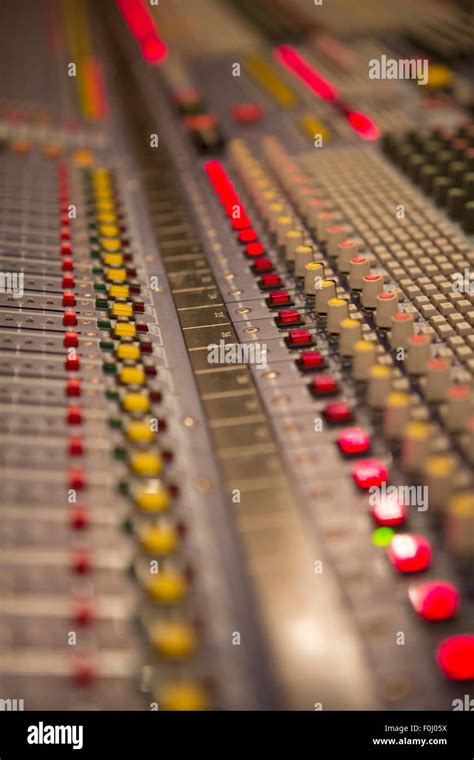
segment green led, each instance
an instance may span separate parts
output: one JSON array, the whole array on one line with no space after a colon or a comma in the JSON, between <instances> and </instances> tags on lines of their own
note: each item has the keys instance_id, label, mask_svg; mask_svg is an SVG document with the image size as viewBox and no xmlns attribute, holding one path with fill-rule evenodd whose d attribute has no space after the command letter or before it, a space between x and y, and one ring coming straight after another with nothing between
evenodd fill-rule
<instances>
[{"instance_id":1,"label":"green led","mask_svg":"<svg viewBox=\"0 0 474 760\"><path fill-rule=\"evenodd\" d=\"M106 285L103 283L98 282L94 283L94 290L97 291L105 292L106 290Z\"/></svg>"},{"instance_id":2,"label":"green led","mask_svg":"<svg viewBox=\"0 0 474 760\"><path fill-rule=\"evenodd\" d=\"M372 536L372 542L375 546L384 547L389 546L392 540L394 533L394 529L387 527L379 527L373 531Z\"/></svg>"},{"instance_id":3,"label":"green led","mask_svg":"<svg viewBox=\"0 0 474 760\"><path fill-rule=\"evenodd\" d=\"M95 303L95 308L99 310L107 310L108 306L108 302L107 298L103 298L97 297Z\"/></svg>"},{"instance_id":4,"label":"green led","mask_svg":"<svg viewBox=\"0 0 474 760\"><path fill-rule=\"evenodd\" d=\"M106 319L99 319L97 322L97 327L100 329L111 329L111 324L110 320Z\"/></svg>"},{"instance_id":5,"label":"green led","mask_svg":"<svg viewBox=\"0 0 474 760\"><path fill-rule=\"evenodd\" d=\"M103 276L104 272L104 271L102 267L94 266L92 269L92 273L95 275L99 276Z\"/></svg>"},{"instance_id":6,"label":"green led","mask_svg":"<svg viewBox=\"0 0 474 760\"><path fill-rule=\"evenodd\" d=\"M103 371L108 374L115 374L117 370L116 363L106 362L103 365Z\"/></svg>"},{"instance_id":7,"label":"green led","mask_svg":"<svg viewBox=\"0 0 474 760\"><path fill-rule=\"evenodd\" d=\"M120 394L115 390L111 389L107 389L106 392L106 396L108 400L115 401L119 400L120 396Z\"/></svg>"},{"instance_id":8,"label":"green led","mask_svg":"<svg viewBox=\"0 0 474 760\"><path fill-rule=\"evenodd\" d=\"M117 487L119 493L125 496L127 496L129 492L129 487L127 482L123 481L120 481Z\"/></svg>"},{"instance_id":9,"label":"green led","mask_svg":"<svg viewBox=\"0 0 474 760\"><path fill-rule=\"evenodd\" d=\"M100 343L100 349L106 351L113 350L114 346L114 345L113 341L107 340L101 340Z\"/></svg>"},{"instance_id":10,"label":"green led","mask_svg":"<svg viewBox=\"0 0 474 760\"><path fill-rule=\"evenodd\" d=\"M121 429L122 424L120 419L114 418L109 418L108 422L109 426L113 429Z\"/></svg>"},{"instance_id":11,"label":"green led","mask_svg":"<svg viewBox=\"0 0 474 760\"><path fill-rule=\"evenodd\" d=\"M115 458L121 460L125 460L127 455L127 451L125 448L117 446L114 450L114 454Z\"/></svg>"}]
</instances>

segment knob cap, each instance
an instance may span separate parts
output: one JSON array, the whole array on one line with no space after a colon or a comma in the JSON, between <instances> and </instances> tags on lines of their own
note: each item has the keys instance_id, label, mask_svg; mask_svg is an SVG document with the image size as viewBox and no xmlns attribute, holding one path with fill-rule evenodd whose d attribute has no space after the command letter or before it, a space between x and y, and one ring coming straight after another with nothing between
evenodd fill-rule
<instances>
[{"instance_id":1,"label":"knob cap","mask_svg":"<svg viewBox=\"0 0 474 760\"><path fill-rule=\"evenodd\" d=\"M376 355L376 350L375 343L371 341L360 340L355 343L354 347L352 373L354 379L358 381L364 381L368 379L370 368L375 363Z\"/></svg>"},{"instance_id":2,"label":"knob cap","mask_svg":"<svg viewBox=\"0 0 474 760\"><path fill-rule=\"evenodd\" d=\"M318 313L325 314L327 313L327 305L329 300L336 297L336 283L332 280L326 279L322 281L321 286L316 292L315 303L315 308Z\"/></svg>"},{"instance_id":3,"label":"knob cap","mask_svg":"<svg viewBox=\"0 0 474 760\"><path fill-rule=\"evenodd\" d=\"M296 248L303 244L303 237L302 232L296 229L292 229L286 233L285 240L285 257L286 261L290 262L294 262L295 258L295 252Z\"/></svg>"},{"instance_id":4,"label":"knob cap","mask_svg":"<svg viewBox=\"0 0 474 760\"><path fill-rule=\"evenodd\" d=\"M447 510L449 500L452 494L454 478L456 467L456 462L454 457L450 455L443 455L439 456L431 456L426 461L424 469L424 477L429 493L429 506L439 513Z\"/></svg>"},{"instance_id":5,"label":"knob cap","mask_svg":"<svg viewBox=\"0 0 474 760\"><path fill-rule=\"evenodd\" d=\"M376 308L377 302L377 297L383 290L383 277L379 274L368 274L363 277L362 290L362 294L361 301L364 308Z\"/></svg>"},{"instance_id":6,"label":"knob cap","mask_svg":"<svg viewBox=\"0 0 474 760\"><path fill-rule=\"evenodd\" d=\"M317 291L321 286L324 276L325 269L323 262L317 262L311 261L305 265L304 280L304 291L306 295L315 296Z\"/></svg>"},{"instance_id":7,"label":"knob cap","mask_svg":"<svg viewBox=\"0 0 474 760\"><path fill-rule=\"evenodd\" d=\"M348 318L344 318L340 324L340 337L339 346L340 354L347 357L352 356L354 352L354 347L357 341L361 340L362 332L361 323L359 320Z\"/></svg>"},{"instance_id":8,"label":"knob cap","mask_svg":"<svg viewBox=\"0 0 474 760\"><path fill-rule=\"evenodd\" d=\"M410 398L408 394L395 391L391 391L388 395L385 402L384 421L384 433L388 438L397 440L401 438L404 430L409 421L410 403Z\"/></svg>"},{"instance_id":9,"label":"knob cap","mask_svg":"<svg viewBox=\"0 0 474 760\"><path fill-rule=\"evenodd\" d=\"M305 245L299 245L295 250L295 256L294 260L295 266L295 277L305 277L305 266L313 260L313 250L311 246Z\"/></svg>"},{"instance_id":10,"label":"knob cap","mask_svg":"<svg viewBox=\"0 0 474 760\"><path fill-rule=\"evenodd\" d=\"M429 453L430 435L430 426L425 423L416 421L412 421L407 424L403 434L402 451L402 467L409 472L421 472L424 466Z\"/></svg>"},{"instance_id":11,"label":"knob cap","mask_svg":"<svg viewBox=\"0 0 474 760\"><path fill-rule=\"evenodd\" d=\"M410 312L396 312L391 318L391 328L390 343L392 348L396 349L400 347L406 348L408 338L413 334L414 326L414 315Z\"/></svg>"},{"instance_id":12,"label":"knob cap","mask_svg":"<svg viewBox=\"0 0 474 760\"><path fill-rule=\"evenodd\" d=\"M446 397L450 384L450 364L446 359L435 357L428 361L426 377L426 385L425 392L428 400L435 403L443 401Z\"/></svg>"},{"instance_id":13,"label":"knob cap","mask_svg":"<svg viewBox=\"0 0 474 760\"><path fill-rule=\"evenodd\" d=\"M376 297L376 309L375 320L378 327L383 328L391 328L391 318L398 310L398 294L394 292L386 292L380 292Z\"/></svg>"},{"instance_id":14,"label":"knob cap","mask_svg":"<svg viewBox=\"0 0 474 760\"><path fill-rule=\"evenodd\" d=\"M445 419L448 429L454 432L459 432L466 429L468 426L470 415L472 411L472 396L471 389L467 386L455 384L448 389L447 396L447 404L445 414Z\"/></svg>"},{"instance_id":15,"label":"knob cap","mask_svg":"<svg viewBox=\"0 0 474 760\"><path fill-rule=\"evenodd\" d=\"M407 341L407 353L405 363L406 368L409 373L415 375L423 375L427 370L428 362L431 355L431 336L424 334L410 335Z\"/></svg>"},{"instance_id":16,"label":"knob cap","mask_svg":"<svg viewBox=\"0 0 474 760\"><path fill-rule=\"evenodd\" d=\"M380 409L384 407L386 398L390 392L391 388L392 376L391 368L385 365L378 364L374 364L370 369L368 376L368 380L367 397L368 403L372 408Z\"/></svg>"},{"instance_id":17,"label":"knob cap","mask_svg":"<svg viewBox=\"0 0 474 760\"><path fill-rule=\"evenodd\" d=\"M363 279L365 275L369 274L370 265L368 259L363 256L357 256L352 258L350 262L349 283L351 289L361 290L363 286Z\"/></svg>"},{"instance_id":18,"label":"knob cap","mask_svg":"<svg viewBox=\"0 0 474 760\"><path fill-rule=\"evenodd\" d=\"M340 272L344 273L348 273L350 269L350 261L357 256L359 249L361 245L361 241L357 240L343 240L337 244L337 262Z\"/></svg>"},{"instance_id":19,"label":"knob cap","mask_svg":"<svg viewBox=\"0 0 474 760\"><path fill-rule=\"evenodd\" d=\"M340 334L340 323L349 316L348 300L336 297L329 300L327 308L327 329L329 333L336 334Z\"/></svg>"}]
</instances>

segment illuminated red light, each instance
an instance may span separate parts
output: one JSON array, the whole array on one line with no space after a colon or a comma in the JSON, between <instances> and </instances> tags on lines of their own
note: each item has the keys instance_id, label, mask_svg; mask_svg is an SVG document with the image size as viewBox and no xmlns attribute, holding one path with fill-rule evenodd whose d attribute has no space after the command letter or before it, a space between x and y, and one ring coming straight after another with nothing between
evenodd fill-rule
<instances>
[{"instance_id":1,"label":"illuminated red light","mask_svg":"<svg viewBox=\"0 0 474 760\"><path fill-rule=\"evenodd\" d=\"M366 452L370 447L370 439L368 433L362 428L354 427L343 430L338 437L338 445L342 453L349 455L354 455Z\"/></svg>"},{"instance_id":2,"label":"illuminated red light","mask_svg":"<svg viewBox=\"0 0 474 760\"><path fill-rule=\"evenodd\" d=\"M447 678L458 681L474 679L474 635L461 635L453 636L445 640L440 646L437 653L437 659L439 666Z\"/></svg>"},{"instance_id":3,"label":"illuminated red light","mask_svg":"<svg viewBox=\"0 0 474 760\"><path fill-rule=\"evenodd\" d=\"M444 620L449 619L455 616L459 607L459 595L457 589L453 584L443 581L432 581L411 586L409 590L409 599L416 613L425 620L432 621Z\"/></svg>"},{"instance_id":4,"label":"illuminated red light","mask_svg":"<svg viewBox=\"0 0 474 760\"><path fill-rule=\"evenodd\" d=\"M345 114L350 125L363 139L371 141L380 138L380 130L376 125L366 114L355 111L349 111Z\"/></svg>"},{"instance_id":5,"label":"illuminated red light","mask_svg":"<svg viewBox=\"0 0 474 760\"><path fill-rule=\"evenodd\" d=\"M162 62L167 54L167 48L163 40L160 38L156 24L148 8L146 7L145 0L115 0L124 19L132 34L140 45L141 52L145 60L150 63L157 64Z\"/></svg>"},{"instance_id":6,"label":"illuminated red light","mask_svg":"<svg viewBox=\"0 0 474 760\"><path fill-rule=\"evenodd\" d=\"M280 45L275 50L275 55L278 61L284 66L290 70L298 77L319 97L328 101L334 101L337 97L337 92L333 85L319 74L315 68L311 66L297 50L291 46L287 45Z\"/></svg>"},{"instance_id":7,"label":"illuminated red light","mask_svg":"<svg viewBox=\"0 0 474 760\"><path fill-rule=\"evenodd\" d=\"M356 484L360 488L366 490L372 487L379 487L387 481L388 474L385 465L381 461L374 459L368 459L366 460L361 460L354 465L353 472L353 477Z\"/></svg>"},{"instance_id":8,"label":"illuminated red light","mask_svg":"<svg viewBox=\"0 0 474 760\"><path fill-rule=\"evenodd\" d=\"M382 494L373 507L371 511L372 516L378 525L386 527L393 527L401 525L405 523L407 515L407 509L403 502L399 499L397 495L388 494L384 495Z\"/></svg>"},{"instance_id":9,"label":"illuminated red light","mask_svg":"<svg viewBox=\"0 0 474 760\"><path fill-rule=\"evenodd\" d=\"M429 542L424 536L409 534L397 534L393 538L388 550L388 556L393 566L400 572L418 572L427 569L431 563L431 547Z\"/></svg>"}]
</instances>

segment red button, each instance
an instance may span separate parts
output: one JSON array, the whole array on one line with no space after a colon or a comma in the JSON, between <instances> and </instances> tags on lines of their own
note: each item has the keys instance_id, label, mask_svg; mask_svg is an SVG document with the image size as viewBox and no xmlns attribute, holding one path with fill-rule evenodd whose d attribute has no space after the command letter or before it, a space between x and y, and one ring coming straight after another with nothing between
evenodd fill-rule
<instances>
[{"instance_id":1,"label":"red button","mask_svg":"<svg viewBox=\"0 0 474 760\"><path fill-rule=\"evenodd\" d=\"M355 483L362 489L367 490L372 487L379 487L387 481L388 474L385 465L381 461L373 459L366 460L361 460L354 465L352 473Z\"/></svg>"},{"instance_id":2,"label":"red button","mask_svg":"<svg viewBox=\"0 0 474 760\"><path fill-rule=\"evenodd\" d=\"M460 681L474 679L474 635L467 634L450 637L441 644L437 652L437 660L439 665L445 676L452 680Z\"/></svg>"},{"instance_id":3,"label":"red button","mask_svg":"<svg viewBox=\"0 0 474 760\"><path fill-rule=\"evenodd\" d=\"M79 658L75 657L72 668L72 677L75 683L80 686L87 686L95 680L96 674L96 667L91 659L83 657Z\"/></svg>"},{"instance_id":4,"label":"red button","mask_svg":"<svg viewBox=\"0 0 474 760\"><path fill-rule=\"evenodd\" d=\"M263 245L259 242L251 242L246 245L246 249L245 254L250 257L254 257L263 256L265 253L265 249Z\"/></svg>"},{"instance_id":5,"label":"red button","mask_svg":"<svg viewBox=\"0 0 474 760\"><path fill-rule=\"evenodd\" d=\"M409 599L416 613L425 620L431 621L446 620L452 618L457 614L459 607L459 595L457 589L453 584L443 581L431 581L424 583L414 585L409 588Z\"/></svg>"},{"instance_id":6,"label":"red button","mask_svg":"<svg viewBox=\"0 0 474 760\"><path fill-rule=\"evenodd\" d=\"M71 526L76 530L81 530L87 527L88 521L88 515L87 508L81 505L77 505L71 508L70 514L70 518Z\"/></svg>"},{"instance_id":7,"label":"red button","mask_svg":"<svg viewBox=\"0 0 474 760\"><path fill-rule=\"evenodd\" d=\"M86 485L86 478L85 474L83 470L78 468L74 468L69 470L68 477L69 488L76 490L82 490Z\"/></svg>"},{"instance_id":8,"label":"red button","mask_svg":"<svg viewBox=\"0 0 474 760\"><path fill-rule=\"evenodd\" d=\"M65 307L74 307L76 304L75 294L71 291L67 291L63 293L62 304Z\"/></svg>"},{"instance_id":9,"label":"red button","mask_svg":"<svg viewBox=\"0 0 474 760\"><path fill-rule=\"evenodd\" d=\"M368 433L363 428L355 427L353 428L347 428L339 434L337 442L341 452L347 455L355 455L363 453L369 450L370 446L370 439Z\"/></svg>"},{"instance_id":10,"label":"red button","mask_svg":"<svg viewBox=\"0 0 474 760\"><path fill-rule=\"evenodd\" d=\"M247 215L243 214L240 217L232 218L231 223L234 230L241 230L251 226L250 218Z\"/></svg>"},{"instance_id":11,"label":"red button","mask_svg":"<svg viewBox=\"0 0 474 760\"><path fill-rule=\"evenodd\" d=\"M70 238L70 231L68 227L62 227L60 230L60 236L63 241L65 240L69 240Z\"/></svg>"},{"instance_id":12,"label":"red button","mask_svg":"<svg viewBox=\"0 0 474 760\"><path fill-rule=\"evenodd\" d=\"M84 446L82 437L80 436L71 435L68 439L68 452L70 456L79 456L83 455L84 451Z\"/></svg>"},{"instance_id":13,"label":"red button","mask_svg":"<svg viewBox=\"0 0 474 760\"><path fill-rule=\"evenodd\" d=\"M75 355L77 356L68 356L65 361L65 367L66 371L79 371L80 367L80 363L79 356Z\"/></svg>"},{"instance_id":14,"label":"red button","mask_svg":"<svg viewBox=\"0 0 474 760\"><path fill-rule=\"evenodd\" d=\"M136 330L139 332L148 332L148 325L145 323L143 323L139 322L141 323L136 323Z\"/></svg>"},{"instance_id":15,"label":"red button","mask_svg":"<svg viewBox=\"0 0 474 760\"><path fill-rule=\"evenodd\" d=\"M80 382L78 379L68 379L66 386L66 395L69 397L77 397L81 395L81 391Z\"/></svg>"},{"instance_id":16,"label":"red button","mask_svg":"<svg viewBox=\"0 0 474 760\"><path fill-rule=\"evenodd\" d=\"M68 241L63 241L60 246L60 251L62 255L67 256L71 255L72 251L72 246L70 242Z\"/></svg>"},{"instance_id":17,"label":"red button","mask_svg":"<svg viewBox=\"0 0 474 760\"><path fill-rule=\"evenodd\" d=\"M66 309L64 313L63 320L63 325L66 326L74 326L78 323L77 322L76 312L73 310Z\"/></svg>"},{"instance_id":18,"label":"red button","mask_svg":"<svg viewBox=\"0 0 474 760\"><path fill-rule=\"evenodd\" d=\"M388 556L393 566L400 572L418 572L427 569L431 563L431 547L429 541L423 536L411 534L397 534L393 538L387 550Z\"/></svg>"},{"instance_id":19,"label":"red button","mask_svg":"<svg viewBox=\"0 0 474 760\"><path fill-rule=\"evenodd\" d=\"M62 278L62 287L63 289L74 288L75 284L74 276L69 274L65 274Z\"/></svg>"},{"instance_id":20,"label":"red button","mask_svg":"<svg viewBox=\"0 0 474 760\"><path fill-rule=\"evenodd\" d=\"M234 120L239 123L252 123L258 121L262 118L263 112L261 107L258 103L250 102L238 104L232 107L232 115Z\"/></svg>"},{"instance_id":21,"label":"red button","mask_svg":"<svg viewBox=\"0 0 474 760\"><path fill-rule=\"evenodd\" d=\"M297 361L299 368L305 370L315 370L323 368L325 365L325 358L320 352L315 350L316 351L308 351L301 353ZM306 331L298 331L301 332L308 332Z\"/></svg>"},{"instance_id":22,"label":"red button","mask_svg":"<svg viewBox=\"0 0 474 760\"><path fill-rule=\"evenodd\" d=\"M87 625L93 621L94 615L94 609L93 605L90 600L84 599L80 600L75 600L74 605L73 617L76 623L80 625Z\"/></svg>"},{"instance_id":23,"label":"red button","mask_svg":"<svg viewBox=\"0 0 474 760\"><path fill-rule=\"evenodd\" d=\"M145 310L145 306L143 302L138 301L134 301L133 304L133 311L136 313L144 313Z\"/></svg>"},{"instance_id":24,"label":"red button","mask_svg":"<svg viewBox=\"0 0 474 760\"><path fill-rule=\"evenodd\" d=\"M72 258L68 257L64 257L62 260L61 266L61 270L64 271L72 271L74 270L74 266Z\"/></svg>"},{"instance_id":25,"label":"red button","mask_svg":"<svg viewBox=\"0 0 474 760\"><path fill-rule=\"evenodd\" d=\"M276 288L281 286L281 280L280 275L276 274L264 274L261 279L259 284L261 288L265 290L268 289Z\"/></svg>"},{"instance_id":26,"label":"red button","mask_svg":"<svg viewBox=\"0 0 474 760\"><path fill-rule=\"evenodd\" d=\"M278 312L276 319L278 325L281 326L293 324L297 324L301 322L301 316L299 312L295 310L282 310Z\"/></svg>"},{"instance_id":27,"label":"red button","mask_svg":"<svg viewBox=\"0 0 474 760\"><path fill-rule=\"evenodd\" d=\"M313 338L309 331L304 329L298 330L290 330L289 334L286 340L289 347L299 347L312 344Z\"/></svg>"},{"instance_id":28,"label":"red button","mask_svg":"<svg viewBox=\"0 0 474 760\"><path fill-rule=\"evenodd\" d=\"M373 518L379 525L387 527L393 527L401 525L406 522L407 514L407 510L405 505L396 494L388 494L378 494L375 502L372 506L371 513ZM373 498L372 494L369 500Z\"/></svg>"},{"instance_id":29,"label":"red button","mask_svg":"<svg viewBox=\"0 0 474 760\"><path fill-rule=\"evenodd\" d=\"M265 271L269 271L273 269L273 264L269 259L265 257L261 257L256 260L253 265L253 268L256 273L264 272Z\"/></svg>"},{"instance_id":30,"label":"red button","mask_svg":"<svg viewBox=\"0 0 474 760\"><path fill-rule=\"evenodd\" d=\"M66 331L64 338L64 346L67 348L73 347L77 347L78 345L78 336L76 332L74 331Z\"/></svg>"},{"instance_id":31,"label":"red button","mask_svg":"<svg viewBox=\"0 0 474 760\"><path fill-rule=\"evenodd\" d=\"M350 420L352 417L352 410L346 402L337 402L328 403L323 411L324 416L328 422L336 424Z\"/></svg>"},{"instance_id":32,"label":"red button","mask_svg":"<svg viewBox=\"0 0 474 760\"><path fill-rule=\"evenodd\" d=\"M67 413L67 424L80 424L82 421L82 410L80 406L69 406Z\"/></svg>"},{"instance_id":33,"label":"red button","mask_svg":"<svg viewBox=\"0 0 474 760\"><path fill-rule=\"evenodd\" d=\"M89 551L85 549L78 549L73 552L72 563L73 568L76 573L80 574L84 574L90 570L91 566L91 557Z\"/></svg>"},{"instance_id":34,"label":"red button","mask_svg":"<svg viewBox=\"0 0 474 760\"><path fill-rule=\"evenodd\" d=\"M250 227L241 231L239 235L239 240L243 243L248 243L257 240L257 234L254 229Z\"/></svg>"},{"instance_id":35,"label":"red button","mask_svg":"<svg viewBox=\"0 0 474 760\"><path fill-rule=\"evenodd\" d=\"M290 296L287 291L283 290L271 293L268 298L268 301L270 305L286 304L290 302L291 300Z\"/></svg>"},{"instance_id":36,"label":"red button","mask_svg":"<svg viewBox=\"0 0 474 760\"><path fill-rule=\"evenodd\" d=\"M310 388L313 394L317 396L329 395L337 391L337 384L335 378L331 375L318 375L313 378L311 383Z\"/></svg>"}]
</instances>

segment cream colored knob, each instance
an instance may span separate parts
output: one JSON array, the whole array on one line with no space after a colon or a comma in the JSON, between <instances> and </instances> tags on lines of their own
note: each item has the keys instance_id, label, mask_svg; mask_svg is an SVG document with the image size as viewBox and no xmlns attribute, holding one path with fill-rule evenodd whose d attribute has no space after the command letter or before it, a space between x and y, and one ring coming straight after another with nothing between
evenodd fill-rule
<instances>
[{"instance_id":1,"label":"cream colored knob","mask_svg":"<svg viewBox=\"0 0 474 760\"><path fill-rule=\"evenodd\" d=\"M406 348L408 338L413 334L414 328L414 315L410 312L396 312L391 318L391 327L390 344L393 349L401 348Z\"/></svg>"},{"instance_id":2,"label":"cream colored knob","mask_svg":"<svg viewBox=\"0 0 474 760\"><path fill-rule=\"evenodd\" d=\"M325 314L327 313L327 305L329 300L336 297L336 285L334 280L326 279L322 281L321 286L316 292L315 303L315 308L318 313Z\"/></svg>"},{"instance_id":3,"label":"cream colored knob","mask_svg":"<svg viewBox=\"0 0 474 760\"><path fill-rule=\"evenodd\" d=\"M278 219L282 216L286 215L286 210L285 206L281 203L272 203L269 207L268 223L270 228L271 232L276 233L278 223Z\"/></svg>"},{"instance_id":4,"label":"cream colored knob","mask_svg":"<svg viewBox=\"0 0 474 760\"><path fill-rule=\"evenodd\" d=\"M420 375L426 372L429 359L431 355L431 337L426 334L417 334L409 337L407 341L407 353L405 363L406 368L409 374Z\"/></svg>"},{"instance_id":5,"label":"cream colored knob","mask_svg":"<svg viewBox=\"0 0 474 760\"><path fill-rule=\"evenodd\" d=\"M449 361L442 358L434 357L428 361L426 377L426 384L425 391L428 401L435 402L441 402L446 398L450 384L450 375L451 369Z\"/></svg>"},{"instance_id":6,"label":"cream colored knob","mask_svg":"<svg viewBox=\"0 0 474 760\"><path fill-rule=\"evenodd\" d=\"M410 398L408 394L395 391L391 391L388 395L385 402L384 419L384 433L391 439L400 439L409 420L410 402Z\"/></svg>"},{"instance_id":7,"label":"cream colored knob","mask_svg":"<svg viewBox=\"0 0 474 760\"><path fill-rule=\"evenodd\" d=\"M327 329L330 334L340 334L340 323L349 316L348 300L336 297L329 300L327 307Z\"/></svg>"},{"instance_id":8,"label":"cream colored knob","mask_svg":"<svg viewBox=\"0 0 474 760\"><path fill-rule=\"evenodd\" d=\"M289 216L282 216L277 219L276 231L276 235L277 245L281 247L285 245L287 233L294 227L294 219Z\"/></svg>"},{"instance_id":9,"label":"cream colored knob","mask_svg":"<svg viewBox=\"0 0 474 760\"><path fill-rule=\"evenodd\" d=\"M370 369L368 379L367 397L368 403L371 407L379 409L383 407L387 396L391 389L392 375L391 368L385 365L375 364Z\"/></svg>"},{"instance_id":10,"label":"cream colored knob","mask_svg":"<svg viewBox=\"0 0 474 760\"><path fill-rule=\"evenodd\" d=\"M324 264L321 262L311 261L305 265L304 282L304 291L306 295L315 296L316 292L321 286L322 283L325 278L324 271L325 271Z\"/></svg>"},{"instance_id":11,"label":"cream colored knob","mask_svg":"<svg viewBox=\"0 0 474 760\"><path fill-rule=\"evenodd\" d=\"M424 479L428 488L429 502L429 507L436 513L444 512L448 507L448 503L452 493L456 468L456 459L451 455L438 455L429 457L426 461L424 469Z\"/></svg>"},{"instance_id":12,"label":"cream colored knob","mask_svg":"<svg viewBox=\"0 0 474 760\"><path fill-rule=\"evenodd\" d=\"M327 247L328 255L332 257L336 256L338 251L337 246L346 238L349 231L347 227L343 225L339 224L335 224L328 227L327 232Z\"/></svg>"},{"instance_id":13,"label":"cream colored knob","mask_svg":"<svg viewBox=\"0 0 474 760\"><path fill-rule=\"evenodd\" d=\"M314 231L317 227L317 223L319 214L324 210L328 210L328 202L319 198L316 198L307 199L305 207L305 218L308 225Z\"/></svg>"},{"instance_id":14,"label":"cream colored knob","mask_svg":"<svg viewBox=\"0 0 474 760\"><path fill-rule=\"evenodd\" d=\"M305 245L299 245L295 250L295 256L294 260L295 266L295 277L304 277L305 273L305 266L312 261L313 257L313 250L311 246Z\"/></svg>"},{"instance_id":15,"label":"cream colored knob","mask_svg":"<svg viewBox=\"0 0 474 760\"><path fill-rule=\"evenodd\" d=\"M376 298L376 309L375 320L378 327L383 328L391 328L391 318L398 310L398 294L394 292L386 292L380 292Z\"/></svg>"},{"instance_id":16,"label":"cream colored knob","mask_svg":"<svg viewBox=\"0 0 474 760\"><path fill-rule=\"evenodd\" d=\"M353 378L358 381L364 381L368 379L370 370L376 359L376 350L375 343L371 341L360 340L355 343L353 357L352 374Z\"/></svg>"},{"instance_id":17,"label":"cream colored knob","mask_svg":"<svg viewBox=\"0 0 474 760\"><path fill-rule=\"evenodd\" d=\"M363 256L357 256L352 258L350 262L349 283L351 289L361 290L363 286L363 279L365 275L369 274L370 265L368 259Z\"/></svg>"},{"instance_id":18,"label":"cream colored knob","mask_svg":"<svg viewBox=\"0 0 474 760\"><path fill-rule=\"evenodd\" d=\"M462 491L453 495L448 501L445 528L446 544L449 551L455 556L465 559L471 559L474 552L474 494L470 491Z\"/></svg>"},{"instance_id":19,"label":"cream colored knob","mask_svg":"<svg viewBox=\"0 0 474 760\"><path fill-rule=\"evenodd\" d=\"M459 432L468 428L469 419L472 412L472 393L470 388L464 385L456 384L448 388L447 399L447 403L445 415L446 424L449 429L454 432Z\"/></svg>"},{"instance_id":20,"label":"cream colored knob","mask_svg":"<svg viewBox=\"0 0 474 760\"><path fill-rule=\"evenodd\" d=\"M287 232L285 240L285 255L286 261L290 262L294 262L295 256L295 251L298 246L302 245L303 237L302 232L296 229L293 229Z\"/></svg>"},{"instance_id":21,"label":"cream colored knob","mask_svg":"<svg viewBox=\"0 0 474 760\"><path fill-rule=\"evenodd\" d=\"M417 421L410 421L407 425L404 431L403 436L401 456L403 469L409 472L421 472L429 453L430 437L430 425Z\"/></svg>"},{"instance_id":22,"label":"cream colored knob","mask_svg":"<svg viewBox=\"0 0 474 760\"><path fill-rule=\"evenodd\" d=\"M362 292L361 301L364 308L376 308L377 300L376 302L377 297L383 290L383 277L379 274L368 274L363 277Z\"/></svg>"},{"instance_id":23,"label":"cream colored knob","mask_svg":"<svg viewBox=\"0 0 474 760\"><path fill-rule=\"evenodd\" d=\"M340 324L340 332L339 349L342 356L348 357L353 355L355 343L361 339L362 333L361 323L359 320L348 318L344 318Z\"/></svg>"},{"instance_id":24,"label":"cream colored knob","mask_svg":"<svg viewBox=\"0 0 474 760\"><path fill-rule=\"evenodd\" d=\"M348 273L350 270L350 261L358 255L358 252L362 242L358 240L343 240L337 244L337 262L340 273Z\"/></svg>"},{"instance_id":25,"label":"cream colored knob","mask_svg":"<svg viewBox=\"0 0 474 760\"><path fill-rule=\"evenodd\" d=\"M328 210L320 212L317 216L316 227L316 233L319 240L324 241L327 239L327 231L330 226L335 223L335 214L331 211Z\"/></svg>"}]
</instances>

